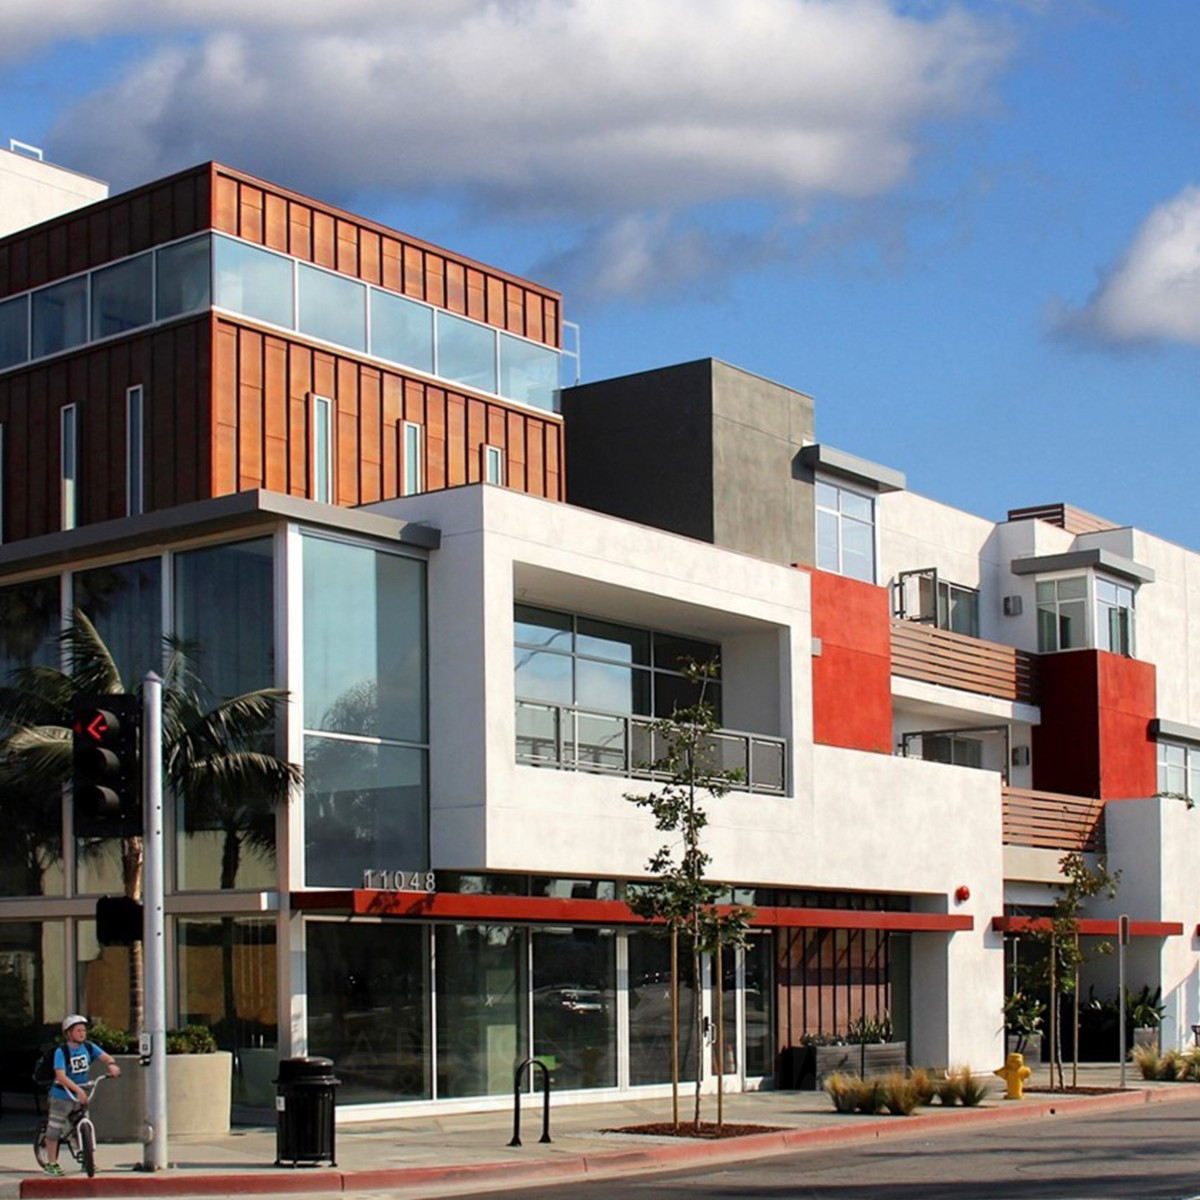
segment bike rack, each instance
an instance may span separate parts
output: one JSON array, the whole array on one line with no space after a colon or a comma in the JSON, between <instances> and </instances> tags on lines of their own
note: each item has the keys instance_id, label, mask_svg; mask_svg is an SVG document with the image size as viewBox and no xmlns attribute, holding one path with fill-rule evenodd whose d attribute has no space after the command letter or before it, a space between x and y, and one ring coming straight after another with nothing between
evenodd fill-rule
<instances>
[{"instance_id":1,"label":"bike rack","mask_svg":"<svg viewBox=\"0 0 1200 1200\"><path fill-rule=\"evenodd\" d=\"M540 1067L542 1072L543 1108L543 1130L539 1143L551 1143L549 1132L550 1096L550 1072L545 1062L538 1058L532 1057L519 1064L514 1070L514 1117L513 1136L508 1145L512 1147L520 1147L522 1143L520 1137L521 1095L521 1081L526 1071L532 1067Z\"/></svg>"}]
</instances>

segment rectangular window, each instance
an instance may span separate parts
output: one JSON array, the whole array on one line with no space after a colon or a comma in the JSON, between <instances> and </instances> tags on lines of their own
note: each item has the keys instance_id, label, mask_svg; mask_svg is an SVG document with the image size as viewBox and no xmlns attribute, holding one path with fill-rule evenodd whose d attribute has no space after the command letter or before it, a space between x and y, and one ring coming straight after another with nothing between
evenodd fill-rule
<instances>
[{"instance_id":1,"label":"rectangular window","mask_svg":"<svg viewBox=\"0 0 1200 1200\"><path fill-rule=\"evenodd\" d=\"M1177 743L1159 742L1157 748L1157 785L1159 793L1186 798L1193 803L1200 800L1200 746L1187 746Z\"/></svg>"},{"instance_id":2,"label":"rectangular window","mask_svg":"<svg viewBox=\"0 0 1200 1200\"><path fill-rule=\"evenodd\" d=\"M97 339L112 336L150 324L153 318L153 257L151 253L145 253L94 272L92 278L91 317L91 337Z\"/></svg>"},{"instance_id":3,"label":"rectangular window","mask_svg":"<svg viewBox=\"0 0 1200 1200\"><path fill-rule=\"evenodd\" d=\"M360 351L366 349L366 285L351 279L301 262L298 266L298 331L320 339Z\"/></svg>"},{"instance_id":4,"label":"rectangular window","mask_svg":"<svg viewBox=\"0 0 1200 1200\"><path fill-rule=\"evenodd\" d=\"M60 409L60 487L61 529L66 530L74 529L77 523L78 485L78 432L77 405L71 404Z\"/></svg>"},{"instance_id":5,"label":"rectangular window","mask_svg":"<svg viewBox=\"0 0 1200 1200\"><path fill-rule=\"evenodd\" d=\"M21 296L0 303L0 370L24 363L29 358L29 296Z\"/></svg>"},{"instance_id":6,"label":"rectangular window","mask_svg":"<svg viewBox=\"0 0 1200 1200\"><path fill-rule=\"evenodd\" d=\"M433 373L433 309L403 297L371 288L370 299L370 348L373 355L429 373Z\"/></svg>"},{"instance_id":7,"label":"rectangular window","mask_svg":"<svg viewBox=\"0 0 1200 1200\"><path fill-rule=\"evenodd\" d=\"M937 627L973 637L979 637L979 594L977 590L942 580L937 580Z\"/></svg>"},{"instance_id":8,"label":"rectangular window","mask_svg":"<svg viewBox=\"0 0 1200 1200\"><path fill-rule=\"evenodd\" d=\"M1096 593L1096 644L1098 648L1127 656L1134 654L1134 589L1128 585L1097 576L1095 581Z\"/></svg>"},{"instance_id":9,"label":"rectangular window","mask_svg":"<svg viewBox=\"0 0 1200 1200\"><path fill-rule=\"evenodd\" d=\"M144 511L144 393L141 385L127 388L126 404L127 515L138 515Z\"/></svg>"},{"instance_id":10,"label":"rectangular window","mask_svg":"<svg viewBox=\"0 0 1200 1200\"><path fill-rule=\"evenodd\" d=\"M0 546L4 541L4 517L5 513L4 504L5 476L5 426L0 422Z\"/></svg>"},{"instance_id":11,"label":"rectangular window","mask_svg":"<svg viewBox=\"0 0 1200 1200\"><path fill-rule=\"evenodd\" d=\"M79 276L36 291L32 295L32 357L37 358L65 351L86 342L88 335L88 281L86 276Z\"/></svg>"},{"instance_id":12,"label":"rectangular window","mask_svg":"<svg viewBox=\"0 0 1200 1200\"><path fill-rule=\"evenodd\" d=\"M312 426L311 467L312 482L310 495L313 499L322 503L331 503L333 494L332 400L314 394L311 398Z\"/></svg>"},{"instance_id":13,"label":"rectangular window","mask_svg":"<svg viewBox=\"0 0 1200 1200\"><path fill-rule=\"evenodd\" d=\"M423 438L422 426L406 421L403 425L402 468L402 483L401 494L406 496L421 493L424 489L423 462L422 448Z\"/></svg>"},{"instance_id":14,"label":"rectangular window","mask_svg":"<svg viewBox=\"0 0 1200 1200\"><path fill-rule=\"evenodd\" d=\"M1036 593L1039 652L1046 653L1082 647L1086 645L1087 578L1082 575L1062 579L1037 581Z\"/></svg>"},{"instance_id":15,"label":"rectangular window","mask_svg":"<svg viewBox=\"0 0 1200 1200\"><path fill-rule=\"evenodd\" d=\"M817 567L821 569L871 583L875 583L875 550L874 497L818 478L816 485L817 545Z\"/></svg>"},{"instance_id":16,"label":"rectangular window","mask_svg":"<svg viewBox=\"0 0 1200 1200\"><path fill-rule=\"evenodd\" d=\"M492 446L484 446L484 478L487 483L503 486L504 482L504 454L502 449Z\"/></svg>"},{"instance_id":17,"label":"rectangular window","mask_svg":"<svg viewBox=\"0 0 1200 1200\"><path fill-rule=\"evenodd\" d=\"M500 394L530 405L550 411L558 411L560 406L558 389L559 369L559 355L555 350L535 342L531 342L505 333L500 333Z\"/></svg>"},{"instance_id":18,"label":"rectangular window","mask_svg":"<svg viewBox=\"0 0 1200 1200\"><path fill-rule=\"evenodd\" d=\"M287 328L294 326L293 282L294 266L292 259L218 235L214 240L215 305L252 318Z\"/></svg>"},{"instance_id":19,"label":"rectangular window","mask_svg":"<svg viewBox=\"0 0 1200 1200\"><path fill-rule=\"evenodd\" d=\"M436 315L437 356L436 373L447 379L459 382L481 391L492 393L497 392L496 347L496 331L473 321L439 310Z\"/></svg>"},{"instance_id":20,"label":"rectangular window","mask_svg":"<svg viewBox=\"0 0 1200 1200\"><path fill-rule=\"evenodd\" d=\"M156 256L157 283L156 292L157 320L164 320L204 310L209 307L211 300L211 239L207 234L157 249Z\"/></svg>"}]
</instances>

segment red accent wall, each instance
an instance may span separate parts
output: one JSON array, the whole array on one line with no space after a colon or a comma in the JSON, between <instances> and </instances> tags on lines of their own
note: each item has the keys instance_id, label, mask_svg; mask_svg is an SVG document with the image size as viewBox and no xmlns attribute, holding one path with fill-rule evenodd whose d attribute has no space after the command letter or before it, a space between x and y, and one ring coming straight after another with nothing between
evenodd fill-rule
<instances>
[{"instance_id":1,"label":"red accent wall","mask_svg":"<svg viewBox=\"0 0 1200 1200\"><path fill-rule=\"evenodd\" d=\"M884 588L818 570L808 569L812 583L812 634L821 641L821 654L812 658L813 690L813 740L818 744L892 754L891 651L888 594Z\"/></svg>"},{"instance_id":2,"label":"red accent wall","mask_svg":"<svg viewBox=\"0 0 1200 1200\"><path fill-rule=\"evenodd\" d=\"M1156 694L1154 665L1099 650L1081 650L1043 656L1040 661L1042 724L1033 728L1033 783L1034 789L1109 800L1153 795L1157 789L1155 747L1148 734L1149 723L1155 714Z\"/></svg>"}]
</instances>

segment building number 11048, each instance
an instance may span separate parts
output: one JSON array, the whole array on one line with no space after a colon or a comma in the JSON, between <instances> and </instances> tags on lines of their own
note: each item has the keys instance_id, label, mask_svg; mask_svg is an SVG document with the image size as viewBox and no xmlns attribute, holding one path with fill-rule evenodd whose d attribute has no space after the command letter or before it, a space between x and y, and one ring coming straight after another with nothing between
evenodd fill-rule
<instances>
[{"instance_id":1,"label":"building number 11048","mask_svg":"<svg viewBox=\"0 0 1200 1200\"><path fill-rule=\"evenodd\" d=\"M368 890L399 891L411 891L432 893L436 891L436 880L434 871L423 872L415 871L366 869L363 873L363 889Z\"/></svg>"}]
</instances>

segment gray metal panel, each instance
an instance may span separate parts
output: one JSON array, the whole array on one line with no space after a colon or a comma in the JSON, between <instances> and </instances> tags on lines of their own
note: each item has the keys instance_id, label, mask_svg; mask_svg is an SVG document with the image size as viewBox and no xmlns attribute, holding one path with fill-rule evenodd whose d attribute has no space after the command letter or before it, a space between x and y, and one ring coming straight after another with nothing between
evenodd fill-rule
<instances>
[{"instance_id":1,"label":"gray metal panel","mask_svg":"<svg viewBox=\"0 0 1200 1200\"><path fill-rule=\"evenodd\" d=\"M879 492L889 492L905 490L907 485L904 473L823 444L811 444L800 449L799 460L810 469L847 477L869 486Z\"/></svg>"},{"instance_id":2,"label":"gray metal panel","mask_svg":"<svg viewBox=\"0 0 1200 1200\"><path fill-rule=\"evenodd\" d=\"M1020 577L1061 571L1095 569L1140 583L1147 583L1155 581L1155 573L1153 569L1102 548L1092 548L1051 555L1025 557L1013 559L1011 565L1012 572Z\"/></svg>"},{"instance_id":3,"label":"gray metal panel","mask_svg":"<svg viewBox=\"0 0 1200 1200\"><path fill-rule=\"evenodd\" d=\"M1159 718L1154 718L1149 725L1150 737L1155 740L1166 740L1191 743L1200 746L1200 727L1188 725Z\"/></svg>"}]
</instances>

